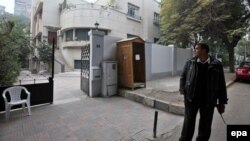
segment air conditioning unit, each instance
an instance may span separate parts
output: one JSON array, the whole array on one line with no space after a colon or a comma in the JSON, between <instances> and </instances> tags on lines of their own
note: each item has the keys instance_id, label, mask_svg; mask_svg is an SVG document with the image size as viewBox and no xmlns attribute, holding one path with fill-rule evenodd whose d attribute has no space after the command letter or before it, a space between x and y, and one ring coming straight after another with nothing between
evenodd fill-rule
<instances>
[{"instance_id":1,"label":"air conditioning unit","mask_svg":"<svg viewBox=\"0 0 250 141\"><path fill-rule=\"evenodd\" d=\"M57 36L62 36L62 34L61 30L57 30Z\"/></svg>"}]
</instances>

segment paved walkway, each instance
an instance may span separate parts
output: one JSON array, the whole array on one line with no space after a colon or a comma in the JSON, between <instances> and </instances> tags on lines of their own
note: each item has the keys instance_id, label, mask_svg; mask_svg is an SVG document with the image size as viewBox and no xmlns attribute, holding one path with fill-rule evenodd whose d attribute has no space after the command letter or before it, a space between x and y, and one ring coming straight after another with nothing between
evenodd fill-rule
<instances>
[{"instance_id":1,"label":"paved walkway","mask_svg":"<svg viewBox=\"0 0 250 141\"><path fill-rule=\"evenodd\" d=\"M150 108L126 99L119 97L113 97L111 98L87 98L77 101L60 104L46 105L48 106L32 107L32 116L26 116L26 114L21 111L15 111L11 113L11 118L9 122L4 122L4 115L0 113L0 140L3 141L129 141L133 138L135 139L146 140L146 138L152 138L153 121L155 109ZM163 134L182 122L182 117L163 112L159 112L158 129L158 135Z\"/></svg>"},{"instance_id":2,"label":"paved walkway","mask_svg":"<svg viewBox=\"0 0 250 141\"><path fill-rule=\"evenodd\" d=\"M183 96L179 94L179 84L180 76L175 76L173 77L169 77L161 79L149 81L147 83L147 88L143 88L137 89L133 91L125 89L119 91L119 95L123 96L134 101L136 101L145 105L158 109L168 112L174 113L179 115L183 115L184 113L184 109ZM225 75L226 82L227 86L228 86L234 82L235 78L235 74L226 72Z\"/></svg>"},{"instance_id":3,"label":"paved walkway","mask_svg":"<svg viewBox=\"0 0 250 141\"><path fill-rule=\"evenodd\" d=\"M15 111L11 112L11 117L9 122L4 122L4 113L0 114L0 141L80 141L130 141L134 139L145 141L152 138L153 122L155 109L143 105L120 97L102 98L89 98L79 89L80 85L79 72L74 72L72 73L68 73L55 75L55 101L53 105L49 105L37 107L32 107L32 115L28 116L21 111ZM158 124L158 136L164 136L167 132L171 130L176 126L181 123L183 117L159 111Z\"/></svg>"},{"instance_id":4,"label":"paved walkway","mask_svg":"<svg viewBox=\"0 0 250 141\"><path fill-rule=\"evenodd\" d=\"M228 126L229 125L249 125L250 121L249 117L250 115L249 108L250 104L249 102L250 98L249 91L249 83L238 82L233 85L233 86L228 88L228 93L229 101L227 106L226 104L226 110L223 116ZM226 141L227 139L227 127L222 120L216 109L215 109L211 136L210 140L213 141ZM168 135L158 139L155 141L177 141L180 136L182 128L183 123L181 123L172 130ZM194 141L196 137L197 136L199 119L199 113L196 119L196 128L193 139Z\"/></svg>"},{"instance_id":5,"label":"paved walkway","mask_svg":"<svg viewBox=\"0 0 250 141\"><path fill-rule=\"evenodd\" d=\"M21 111L15 111L11 113L11 118L9 122L4 122L4 114L0 114L0 141L40 141L56 141L60 140L71 141L117 141L146 140L153 140L152 135L154 113L155 109L151 108L152 104L159 107L158 130L157 136L161 139L167 138L174 131L176 126L180 125L183 119L183 116L174 115L160 110L166 111L166 110L174 112L177 109L174 109L161 103L168 103L169 100L174 100L180 96L177 92L176 85L179 81L179 77L173 77L149 82L145 91L148 91L148 95L154 96L153 100L149 98L141 101L140 96L133 96L135 101L139 101L147 105L151 105L151 107L145 106L123 98L118 97L106 98L88 98L80 89L80 85L79 72L60 74L55 76L55 101L53 105L50 105L32 108L32 116L26 116L26 114ZM226 74L227 82L233 79L234 74ZM139 92L143 89L139 89L133 92ZM183 108L181 105L179 110Z\"/></svg>"}]
</instances>

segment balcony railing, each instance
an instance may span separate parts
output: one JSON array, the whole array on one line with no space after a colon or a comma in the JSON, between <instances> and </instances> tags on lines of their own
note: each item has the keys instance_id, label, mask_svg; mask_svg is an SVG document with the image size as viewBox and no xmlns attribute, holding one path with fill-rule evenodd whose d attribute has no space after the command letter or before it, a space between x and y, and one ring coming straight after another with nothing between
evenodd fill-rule
<instances>
[{"instance_id":1,"label":"balcony railing","mask_svg":"<svg viewBox=\"0 0 250 141\"><path fill-rule=\"evenodd\" d=\"M160 20L158 19L154 19L153 22L155 25L159 26L160 24Z\"/></svg>"},{"instance_id":2,"label":"balcony railing","mask_svg":"<svg viewBox=\"0 0 250 141\"><path fill-rule=\"evenodd\" d=\"M142 20L141 16L140 16L133 14L132 14L128 12L127 15L128 18L130 18L140 21Z\"/></svg>"}]
</instances>

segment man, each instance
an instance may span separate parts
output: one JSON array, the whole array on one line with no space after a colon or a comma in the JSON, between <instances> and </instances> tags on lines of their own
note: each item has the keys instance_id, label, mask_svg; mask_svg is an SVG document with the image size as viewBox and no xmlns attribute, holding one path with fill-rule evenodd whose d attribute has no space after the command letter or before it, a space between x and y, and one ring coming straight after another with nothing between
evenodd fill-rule
<instances>
[{"instance_id":1,"label":"man","mask_svg":"<svg viewBox=\"0 0 250 141\"><path fill-rule=\"evenodd\" d=\"M217 109L220 114L224 113L225 107L225 103L226 105L228 100L227 98L227 94L224 75L223 67L220 61L208 55L209 51L208 45L204 43L198 43L195 47L195 55L192 59L187 61L180 79L180 93L184 95L185 110L185 114L183 126L181 136L179 141L192 141L193 136L195 128L196 116L199 109L200 117L198 135L195 141L208 141L210 137L212 121L214 112L214 108L217 107Z\"/></svg>"}]
</instances>

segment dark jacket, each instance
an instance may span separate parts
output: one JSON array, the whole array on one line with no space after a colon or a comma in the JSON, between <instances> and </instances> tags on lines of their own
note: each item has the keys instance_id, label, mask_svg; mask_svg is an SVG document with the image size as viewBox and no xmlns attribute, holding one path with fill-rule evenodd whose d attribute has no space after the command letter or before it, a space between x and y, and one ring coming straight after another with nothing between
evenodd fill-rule
<instances>
[{"instance_id":1,"label":"dark jacket","mask_svg":"<svg viewBox=\"0 0 250 141\"><path fill-rule=\"evenodd\" d=\"M221 62L214 58L210 56L210 63L208 67L208 71L207 88L207 105L210 106L215 106L219 103L220 104L227 104L228 99L227 98L227 93L223 68ZM180 79L180 93L184 95L185 99L189 102L193 102L192 101L194 97L195 91L197 84L197 78L198 70L197 61L197 57L194 57L186 62L183 72Z\"/></svg>"}]
</instances>

